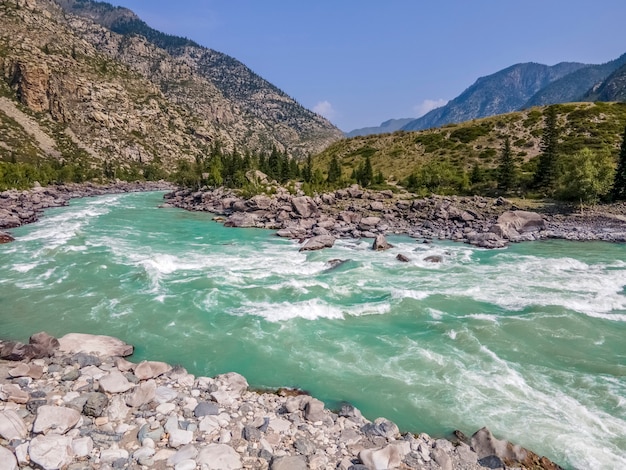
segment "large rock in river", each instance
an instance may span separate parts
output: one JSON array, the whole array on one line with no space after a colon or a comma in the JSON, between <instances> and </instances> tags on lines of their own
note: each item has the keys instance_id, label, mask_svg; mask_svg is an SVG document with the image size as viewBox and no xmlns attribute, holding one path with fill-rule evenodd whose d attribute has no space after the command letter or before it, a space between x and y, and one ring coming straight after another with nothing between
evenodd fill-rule
<instances>
[{"instance_id":1,"label":"large rock in river","mask_svg":"<svg viewBox=\"0 0 626 470\"><path fill-rule=\"evenodd\" d=\"M320 235L308 239L300 249L300 251L310 251L319 250L325 248L329 248L333 246L335 241L334 237L330 235Z\"/></svg>"}]
</instances>

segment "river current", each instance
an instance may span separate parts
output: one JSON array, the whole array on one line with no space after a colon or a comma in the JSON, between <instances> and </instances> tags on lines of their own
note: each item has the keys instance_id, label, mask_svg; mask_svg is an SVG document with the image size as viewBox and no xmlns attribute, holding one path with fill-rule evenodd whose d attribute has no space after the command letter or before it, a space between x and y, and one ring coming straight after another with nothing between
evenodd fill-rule
<instances>
[{"instance_id":1,"label":"river current","mask_svg":"<svg viewBox=\"0 0 626 470\"><path fill-rule=\"evenodd\" d=\"M551 241L517 244L501 250L486 250L449 242L425 244L407 237L388 237L394 248L385 252L371 252L371 240L339 240L332 249L301 254L295 241L280 239L268 230L226 228L210 219L212 215L159 207L163 192L114 195L74 200L69 207L48 210L40 222L13 230L16 242L0 246L0 338L26 341L31 333L44 330L56 336L72 332L114 335L136 346L132 360L152 359L181 365L198 376L238 371L256 388L300 387L335 408L344 400L357 406L369 420L383 415L397 423L401 430L445 436L456 428L469 435L485 425L497 436L529 448L571 469L626 469L626 245ZM423 261L429 254L442 256L441 264ZM408 264L395 260L398 252L411 258ZM334 259L346 260L336 267L327 262Z\"/></svg>"}]
</instances>

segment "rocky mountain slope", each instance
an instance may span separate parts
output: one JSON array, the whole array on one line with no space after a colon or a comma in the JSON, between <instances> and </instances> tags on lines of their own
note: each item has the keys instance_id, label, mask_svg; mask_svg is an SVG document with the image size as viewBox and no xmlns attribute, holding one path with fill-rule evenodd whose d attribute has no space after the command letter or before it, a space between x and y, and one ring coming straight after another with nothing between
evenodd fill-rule
<instances>
[{"instance_id":1,"label":"rocky mountain slope","mask_svg":"<svg viewBox=\"0 0 626 470\"><path fill-rule=\"evenodd\" d=\"M225 54L201 46L190 40L161 33L151 28L129 10L99 2L79 0L59 0L59 4L67 11L95 22L121 35L121 39L117 37L103 39L98 33L92 30L78 29L95 45L118 60L141 72L160 85L161 90L175 102L181 102L203 115L211 112L214 105L210 102L202 103L197 94L186 91L176 86L176 81L187 80L187 76L177 77L171 70L163 69L161 54L154 55L151 46L167 51L169 61L189 68L185 71L217 88L220 95L233 105L232 116L225 112L216 117L220 126L235 127L232 131L234 140L243 140L248 148L275 145L297 156L320 149L341 136L338 130L322 117L303 107L276 87L259 76L239 61ZM138 58L134 50L123 47L125 41L133 37L147 40L146 51ZM212 102L216 97L209 97Z\"/></svg>"},{"instance_id":2,"label":"rocky mountain slope","mask_svg":"<svg viewBox=\"0 0 626 470\"><path fill-rule=\"evenodd\" d=\"M452 100L445 106L435 109L418 119L404 126L403 130L418 130L436 127L446 124L462 122L477 118L506 113L517 110L524 106L529 99L548 84L584 67L582 63L562 63L552 66L533 63L523 63L514 65L489 76L479 78L476 82L460 95Z\"/></svg>"},{"instance_id":3,"label":"rocky mountain slope","mask_svg":"<svg viewBox=\"0 0 626 470\"><path fill-rule=\"evenodd\" d=\"M615 71L603 82L598 86L589 91L585 97L585 100L592 101L617 101L626 102L626 63Z\"/></svg>"},{"instance_id":4,"label":"rocky mountain slope","mask_svg":"<svg viewBox=\"0 0 626 470\"><path fill-rule=\"evenodd\" d=\"M136 34L118 34L87 17L74 15L52 0L14 0L0 3L0 158L4 160L32 161L50 157L91 161L146 162L155 161L171 168L176 160L206 153L212 143L218 141L228 148L259 150L275 146L297 156L318 151L341 136L341 132L324 119L307 110L233 59L180 38L181 47L173 53ZM225 83L237 76L241 78L226 91L211 80L210 73L222 76ZM121 14L109 15L109 21L118 21L122 17L140 22L132 13L122 9ZM101 23L106 24L105 15L92 15ZM96 4L108 11L106 4ZM79 2L89 6L93 2Z\"/></svg>"},{"instance_id":5,"label":"rocky mountain slope","mask_svg":"<svg viewBox=\"0 0 626 470\"><path fill-rule=\"evenodd\" d=\"M537 93L524 105L526 107L578 101L596 101L587 96L591 90L601 85L613 72L626 63L626 53L618 58L604 64L586 66L559 79L552 82ZM615 99L600 99L600 101L620 101Z\"/></svg>"}]
</instances>

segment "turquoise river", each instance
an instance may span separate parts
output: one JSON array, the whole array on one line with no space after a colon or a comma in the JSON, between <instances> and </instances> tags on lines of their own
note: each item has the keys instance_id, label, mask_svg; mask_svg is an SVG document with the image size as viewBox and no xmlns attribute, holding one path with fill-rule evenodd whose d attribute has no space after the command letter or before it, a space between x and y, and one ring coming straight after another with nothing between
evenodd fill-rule
<instances>
[{"instance_id":1,"label":"turquoise river","mask_svg":"<svg viewBox=\"0 0 626 470\"><path fill-rule=\"evenodd\" d=\"M626 469L626 245L556 241L526 243L491 251L449 242L425 244L407 237L389 237L395 247L387 252L371 252L369 240L339 240L333 249L300 254L297 242L278 238L272 231L226 228L210 219L212 215L159 207L163 192L115 195L75 200L67 207L48 210L40 222L11 231L18 241L0 246L0 338L24 340L41 329L57 336L73 331L117 336L137 347L133 360L152 359L182 365L197 376L237 371L257 388L302 387L334 408L344 400L357 406L370 420L382 415L396 422L402 430L446 437L454 428L469 434L486 425L495 435L523 445L571 469ZM442 255L443 263L433 264L422 260L429 255ZM394 259L401 252L412 260L403 264ZM348 260L333 269L327 262L333 259Z\"/></svg>"}]
</instances>

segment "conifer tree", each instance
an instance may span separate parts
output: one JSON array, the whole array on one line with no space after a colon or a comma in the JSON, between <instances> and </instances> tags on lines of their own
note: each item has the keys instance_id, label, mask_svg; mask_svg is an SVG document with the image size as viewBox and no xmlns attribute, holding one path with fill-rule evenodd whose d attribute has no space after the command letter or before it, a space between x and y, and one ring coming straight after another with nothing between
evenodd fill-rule
<instances>
[{"instance_id":1,"label":"conifer tree","mask_svg":"<svg viewBox=\"0 0 626 470\"><path fill-rule=\"evenodd\" d=\"M625 129L621 145L617 169L615 175L612 190L612 196L614 200L626 200L626 129Z\"/></svg>"},{"instance_id":2,"label":"conifer tree","mask_svg":"<svg viewBox=\"0 0 626 470\"><path fill-rule=\"evenodd\" d=\"M508 192L513 188L515 181L515 174L516 172L515 163L511 152L510 139L507 135L503 143L498 170L497 180L498 188Z\"/></svg>"},{"instance_id":3,"label":"conifer tree","mask_svg":"<svg viewBox=\"0 0 626 470\"><path fill-rule=\"evenodd\" d=\"M549 106L544 113L546 114L541 144L541 148L542 152L539 157L539 162L535 176L535 183L538 188L544 190L549 194L555 190L558 177L558 146L559 132L557 124L557 106Z\"/></svg>"},{"instance_id":4,"label":"conifer tree","mask_svg":"<svg viewBox=\"0 0 626 470\"><path fill-rule=\"evenodd\" d=\"M342 173L341 167L337 158L334 154L329 164L327 182L333 184L331 183L335 183L341 179Z\"/></svg>"},{"instance_id":5,"label":"conifer tree","mask_svg":"<svg viewBox=\"0 0 626 470\"><path fill-rule=\"evenodd\" d=\"M304 182L309 183L312 181L313 175L312 158L310 154L308 154L307 157L306 163L302 171L302 175Z\"/></svg>"}]
</instances>

